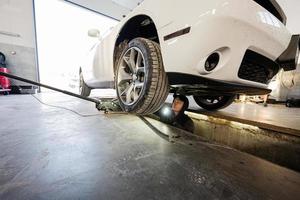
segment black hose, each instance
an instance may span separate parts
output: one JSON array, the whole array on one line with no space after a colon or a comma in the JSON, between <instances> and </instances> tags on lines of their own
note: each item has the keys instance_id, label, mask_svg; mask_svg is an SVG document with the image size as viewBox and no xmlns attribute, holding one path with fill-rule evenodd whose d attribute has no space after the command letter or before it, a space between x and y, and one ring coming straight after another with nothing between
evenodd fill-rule
<instances>
[{"instance_id":1,"label":"black hose","mask_svg":"<svg viewBox=\"0 0 300 200\"><path fill-rule=\"evenodd\" d=\"M34 85L46 88L52 90L69 95L75 97L88 101L95 103L98 105L100 102L101 101L92 98L86 97L84 97L80 95L67 91L63 90L47 85L37 82L31 80L25 79L21 77L6 73L2 72L0 72L0 76L3 76L20 81Z\"/></svg>"}]
</instances>

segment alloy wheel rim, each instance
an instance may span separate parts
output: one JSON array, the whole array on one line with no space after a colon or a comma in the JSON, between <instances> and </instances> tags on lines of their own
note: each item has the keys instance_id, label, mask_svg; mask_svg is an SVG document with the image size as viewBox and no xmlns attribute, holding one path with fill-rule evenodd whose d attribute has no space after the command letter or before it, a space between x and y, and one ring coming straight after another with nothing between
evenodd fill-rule
<instances>
[{"instance_id":1,"label":"alloy wheel rim","mask_svg":"<svg viewBox=\"0 0 300 200\"><path fill-rule=\"evenodd\" d=\"M145 60L141 50L136 47L132 47L127 50L123 55L121 59L120 63L118 67L117 80L117 87L119 96L123 104L129 106L135 104L140 98L145 85L146 74L145 65Z\"/></svg>"}]
</instances>

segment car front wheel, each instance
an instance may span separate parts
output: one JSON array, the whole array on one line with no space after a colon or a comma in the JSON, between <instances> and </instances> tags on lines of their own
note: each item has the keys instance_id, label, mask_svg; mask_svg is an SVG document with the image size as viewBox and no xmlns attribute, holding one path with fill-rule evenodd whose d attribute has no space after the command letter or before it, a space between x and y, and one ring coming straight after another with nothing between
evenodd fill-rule
<instances>
[{"instance_id":1,"label":"car front wheel","mask_svg":"<svg viewBox=\"0 0 300 200\"><path fill-rule=\"evenodd\" d=\"M230 105L234 101L235 97L235 95L227 95L229 96L224 95L222 96L194 96L194 99L197 104L201 107L207 110L211 110L210 111L222 109Z\"/></svg>"},{"instance_id":2,"label":"car front wheel","mask_svg":"<svg viewBox=\"0 0 300 200\"><path fill-rule=\"evenodd\" d=\"M142 38L136 38L131 41L120 56L117 66L116 77L116 89L120 105L124 111L141 115L146 115L157 111L165 101L169 92L169 88L167 76L164 70L162 58L159 45L156 43L150 40Z\"/></svg>"}]
</instances>

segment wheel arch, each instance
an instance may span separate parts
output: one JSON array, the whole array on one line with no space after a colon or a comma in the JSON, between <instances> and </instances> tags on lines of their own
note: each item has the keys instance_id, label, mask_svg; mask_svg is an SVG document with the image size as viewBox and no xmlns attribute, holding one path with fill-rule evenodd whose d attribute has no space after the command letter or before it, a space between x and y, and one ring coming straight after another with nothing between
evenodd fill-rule
<instances>
[{"instance_id":1,"label":"wheel arch","mask_svg":"<svg viewBox=\"0 0 300 200\"><path fill-rule=\"evenodd\" d=\"M114 72L115 72L117 65L118 58L122 52L123 50L132 39L140 37L148 39L160 44L158 32L156 25L154 21L149 15L143 14L139 14L130 18L122 27L119 32L115 43L113 56L114 62Z\"/></svg>"}]
</instances>

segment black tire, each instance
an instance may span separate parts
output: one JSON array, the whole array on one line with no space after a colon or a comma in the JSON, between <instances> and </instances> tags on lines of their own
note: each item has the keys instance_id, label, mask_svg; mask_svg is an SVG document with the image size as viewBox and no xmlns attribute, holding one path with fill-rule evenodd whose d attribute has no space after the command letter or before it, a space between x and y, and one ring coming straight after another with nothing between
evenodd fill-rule
<instances>
[{"instance_id":1,"label":"black tire","mask_svg":"<svg viewBox=\"0 0 300 200\"><path fill-rule=\"evenodd\" d=\"M160 108L165 101L169 93L169 85L167 76L164 70L162 58L160 48L158 44L150 40L142 38L137 38L132 40L124 50L118 59L116 74L116 81L115 81L118 99L119 99L120 105L124 111L141 115L145 115L153 113L160 109ZM124 94L125 88L122 93L120 83L124 84L119 77L123 72L130 74L130 72L126 72L126 68L130 68L128 60L124 67L124 62L125 58L132 50L138 52L136 53L142 55L143 71L141 74L136 73L135 75L131 74L132 77L135 76L132 80L125 84L129 85L133 83L134 84L135 80L142 76L143 81L143 85L137 94L134 90L136 97L132 104L124 101ZM138 59L137 57L135 65L138 65ZM130 100L132 98L130 95Z\"/></svg>"},{"instance_id":2,"label":"black tire","mask_svg":"<svg viewBox=\"0 0 300 200\"><path fill-rule=\"evenodd\" d=\"M81 70L80 68L79 75L79 79L80 77L79 84L79 94L82 96L87 97L89 96L91 92L91 88L87 86L85 82L84 81L83 75Z\"/></svg>"},{"instance_id":3,"label":"black tire","mask_svg":"<svg viewBox=\"0 0 300 200\"><path fill-rule=\"evenodd\" d=\"M235 95L227 96L223 95L225 96L193 96L194 99L197 104L204 109L211 111L223 109L223 108L227 107L232 104L232 103L236 97Z\"/></svg>"}]
</instances>

